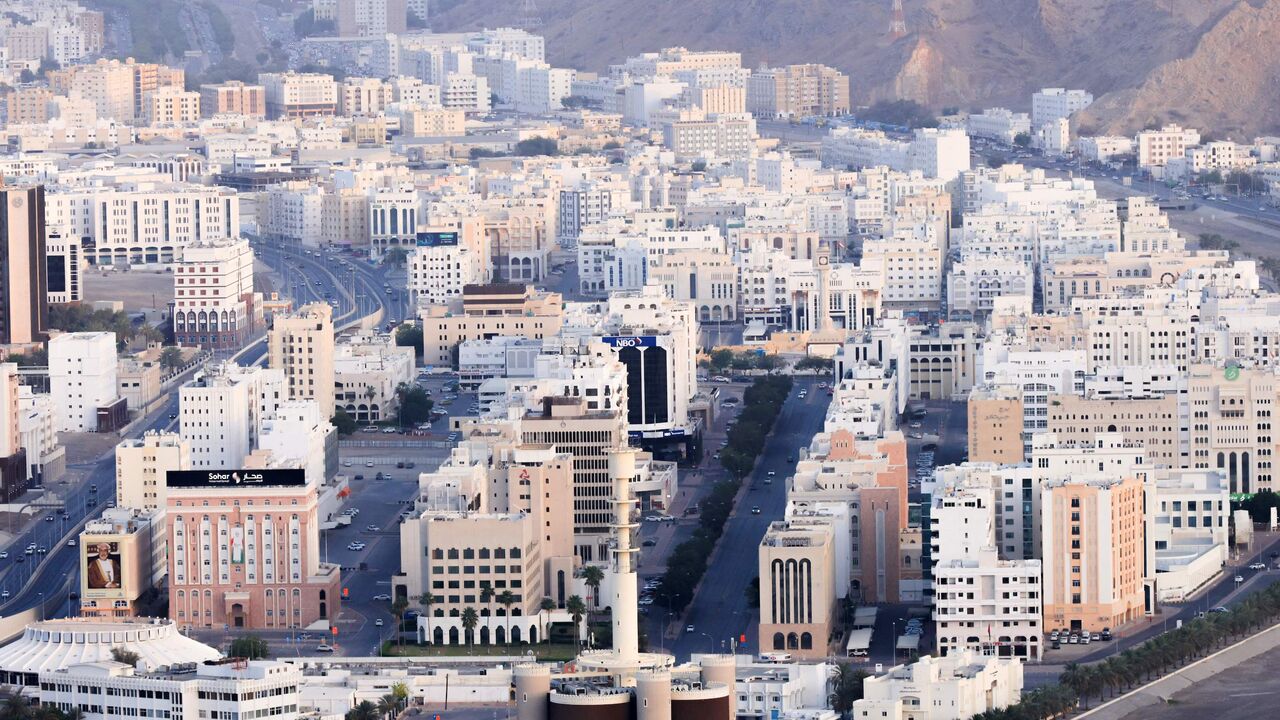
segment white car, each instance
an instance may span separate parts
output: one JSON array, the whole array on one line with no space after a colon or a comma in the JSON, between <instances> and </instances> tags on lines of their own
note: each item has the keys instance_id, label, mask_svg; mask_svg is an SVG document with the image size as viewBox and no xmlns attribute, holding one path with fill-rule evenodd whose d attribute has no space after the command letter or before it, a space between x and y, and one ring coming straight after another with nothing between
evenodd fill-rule
<instances>
[{"instance_id":1,"label":"white car","mask_svg":"<svg viewBox=\"0 0 1280 720\"><path fill-rule=\"evenodd\" d=\"M334 653L334 648L328 644L320 643L315 649L316 652L327 653Z\"/></svg>"},{"instance_id":2,"label":"white car","mask_svg":"<svg viewBox=\"0 0 1280 720\"><path fill-rule=\"evenodd\" d=\"M380 594L373 596L372 600L377 601L390 601L391 599L390 594Z\"/></svg>"},{"instance_id":3,"label":"white car","mask_svg":"<svg viewBox=\"0 0 1280 720\"><path fill-rule=\"evenodd\" d=\"M0 551L0 560L7 559L9 558L9 553L6 551Z\"/></svg>"},{"instance_id":4,"label":"white car","mask_svg":"<svg viewBox=\"0 0 1280 720\"><path fill-rule=\"evenodd\" d=\"M645 516L644 520L648 522L661 522L663 519L663 517L658 515L649 515Z\"/></svg>"},{"instance_id":5,"label":"white car","mask_svg":"<svg viewBox=\"0 0 1280 720\"><path fill-rule=\"evenodd\" d=\"M375 621L375 626L380 627L384 626L384 620L381 618L377 618Z\"/></svg>"}]
</instances>

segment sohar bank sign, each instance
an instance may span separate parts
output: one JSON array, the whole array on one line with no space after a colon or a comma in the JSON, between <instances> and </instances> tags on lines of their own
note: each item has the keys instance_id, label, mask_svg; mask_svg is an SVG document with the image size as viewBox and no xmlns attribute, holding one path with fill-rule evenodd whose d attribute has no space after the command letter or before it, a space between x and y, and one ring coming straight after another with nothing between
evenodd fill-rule
<instances>
[{"instance_id":1,"label":"sohar bank sign","mask_svg":"<svg viewBox=\"0 0 1280 720\"><path fill-rule=\"evenodd\" d=\"M632 348L639 347L655 347L657 344L655 336L605 336L601 338L604 343L616 349Z\"/></svg>"},{"instance_id":2,"label":"sohar bank sign","mask_svg":"<svg viewBox=\"0 0 1280 720\"><path fill-rule=\"evenodd\" d=\"M246 487L300 487L306 484L305 470L300 469L238 469L232 470L188 471L169 471L166 476L166 485L171 488L206 488L221 487L229 488Z\"/></svg>"}]
</instances>

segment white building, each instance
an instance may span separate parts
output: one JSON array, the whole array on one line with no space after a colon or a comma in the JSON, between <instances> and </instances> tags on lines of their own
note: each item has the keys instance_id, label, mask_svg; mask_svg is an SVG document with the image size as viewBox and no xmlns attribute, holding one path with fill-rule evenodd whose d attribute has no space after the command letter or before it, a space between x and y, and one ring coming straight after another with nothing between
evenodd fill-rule
<instances>
[{"instance_id":1,"label":"white building","mask_svg":"<svg viewBox=\"0 0 1280 720\"><path fill-rule=\"evenodd\" d=\"M951 265L947 285L947 310L951 319L969 321L983 319L993 311L998 297L1024 298L1030 304L1034 288L1034 278L1030 265L1019 259L1003 255L981 254L963 254L961 259Z\"/></svg>"},{"instance_id":2,"label":"white building","mask_svg":"<svg viewBox=\"0 0 1280 720\"><path fill-rule=\"evenodd\" d=\"M418 247L409 254L407 286L411 299L417 304L443 305L448 304L450 300L461 297L465 285L482 283L486 280L481 256L469 248L456 244L425 245Z\"/></svg>"},{"instance_id":3,"label":"white building","mask_svg":"<svg viewBox=\"0 0 1280 720\"><path fill-rule=\"evenodd\" d=\"M254 292L253 277L254 253L246 239L222 239L196 244L182 249L174 268L174 290L173 313L175 338L179 344L214 349L240 349L257 332L262 320L262 296Z\"/></svg>"},{"instance_id":4,"label":"white building","mask_svg":"<svg viewBox=\"0 0 1280 720\"><path fill-rule=\"evenodd\" d=\"M112 720L123 717L245 718L266 717L291 720L299 717L299 688L303 681L302 671L295 665L269 660L246 661L230 658L196 663L192 667L165 665L150 671L140 671L132 666L110 660L70 665L41 672L39 676L40 702L66 712L78 710L85 720Z\"/></svg>"},{"instance_id":5,"label":"white building","mask_svg":"<svg viewBox=\"0 0 1280 720\"><path fill-rule=\"evenodd\" d=\"M192 469L228 469L241 467L245 457L255 448L265 420L273 415L278 404L284 399L284 372L278 369L244 368L228 363L210 368L179 390L179 420L181 437L190 445Z\"/></svg>"},{"instance_id":6,"label":"white building","mask_svg":"<svg viewBox=\"0 0 1280 720\"><path fill-rule=\"evenodd\" d=\"M370 337L366 336L345 336L335 346L334 363L335 405L358 423L371 423L391 418L397 402L397 388L402 384L412 382L415 363L414 348L396 345L391 335Z\"/></svg>"},{"instance_id":7,"label":"white building","mask_svg":"<svg viewBox=\"0 0 1280 720\"><path fill-rule=\"evenodd\" d=\"M133 508L141 510L163 510L166 506L167 491L166 474L170 471L188 470L191 466L190 445L174 432L148 431L142 438L124 439L116 447L115 455L116 471L116 503L123 508Z\"/></svg>"},{"instance_id":8,"label":"white building","mask_svg":"<svg viewBox=\"0 0 1280 720\"><path fill-rule=\"evenodd\" d=\"M51 394L56 400L56 425L59 432L95 432L98 428L98 409L114 402L118 394L116 335L111 332L64 333L53 337L48 344L49 373Z\"/></svg>"},{"instance_id":9,"label":"white building","mask_svg":"<svg viewBox=\"0 0 1280 720\"><path fill-rule=\"evenodd\" d=\"M911 140L905 141L888 138L884 132L842 127L832 129L822 143L822 161L825 166L836 167L868 168L882 165L900 172L920 171L925 177L951 181L970 168L970 139L963 129L955 128L946 129L926 128L916 129Z\"/></svg>"},{"instance_id":10,"label":"white building","mask_svg":"<svg viewBox=\"0 0 1280 720\"><path fill-rule=\"evenodd\" d=\"M925 720L965 720L989 710L1004 708L1017 703L1023 687L1023 668L1020 662L1009 658L981 657L969 651L945 658L923 657L913 664L894 666L886 674L864 679L863 698L853 703L852 716L856 720Z\"/></svg>"},{"instance_id":11,"label":"white building","mask_svg":"<svg viewBox=\"0 0 1280 720\"><path fill-rule=\"evenodd\" d=\"M1031 128L1038 129L1047 124L1059 120L1068 120L1077 112L1086 108L1093 103L1093 95L1083 90L1069 90L1062 88L1046 88L1032 94Z\"/></svg>"},{"instance_id":12,"label":"white building","mask_svg":"<svg viewBox=\"0 0 1280 720\"><path fill-rule=\"evenodd\" d=\"M183 248L202 242L236 237L240 230L239 199L235 190L217 186L140 184L135 187L101 187L52 188L46 195L46 225L60 229L64 237L77 239L86 246L85 259L90 265L165 265L178 260Z\"/></svg>"},{"instance_id":13,"label":"white building","mask_svg":"<svg viewBox=\"0 0 1280 720\"><path fill-rule=\"evenodd\" d=\"M1001 560L997 548L996 487L976 482L969 485L938 487L931 495L930 531L934 582L934 616L939 654L947 658L968 649L984 655L1040 660L1043 649L1042 633L1041 570L1039 560Z\"/></svg>"},{"instance_id":14,"label":"white building","mask_svg":"<svg viewBox=\"0 0 1280 720\"><path fill-rule=\"evenodd\" d=\"M992 139L1007 144L1012 144L1017 136L1024 134L1030 136L1031 130L1031 118L1025 113L1015 113L1005 108L989 108L980 113L969 115L966 121L967 133L972 137L980 137Z\"/></svg>"},{"instance_id":15,"label":"white building","mask_svg":"<svg viewBox=\"0 0 1280 720\"><path fill-rule=\"evenodd\" d=\"M323 484L337 472L337 431L328 418L323 417L318 403L314 400L288 400L280 403L271 417L263 421L257 449L271 451L273 462L284 467L296 467L304 470L307 483L318 486Z\"/></svg>"}]
</instances>

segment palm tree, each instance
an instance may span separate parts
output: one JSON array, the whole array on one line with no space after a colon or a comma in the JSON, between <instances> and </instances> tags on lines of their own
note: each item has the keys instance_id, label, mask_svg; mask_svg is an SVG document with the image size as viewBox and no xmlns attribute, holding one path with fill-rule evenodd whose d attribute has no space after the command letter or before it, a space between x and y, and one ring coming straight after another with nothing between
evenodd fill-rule
<instances>
[{"instance_id":1,"label":"palm tree","mask_svg":"<svg viewBox=\"0 0 1280 720\"><path fill-rule=\"evenodd\" d=\"M485 610L484 615L486 619L486 624L489 628L490 632L490 643L492 644L495 639L491 619L493 615L492 606L492 602L496 596L496 592L492 586L486 584L481 587L480 598L481 602L485 604Z\"/></svg>"},{"instance_id":2,"label":"palm tree","mask_svg":"<svg viewBox=\"0 0 1280 720\"><path fill-rule=\"evenodd\" d=\"M582 571L582 576L586 585L592 590L593 604L597 609L600 607L599 588L604 576L603 570L598 565L586 565Z\"/></svg>"},{"instance_id":3,"label":"palm tree","mask_svg":"<svg viewBox=\"0 0 1280 720\"><path fill-rule=\"evenodd\" d=\"M515 595L509 590L505 590L497 596L498 603L504 607L505 629L505 635L508 646L513 644L511 636L510 609L516 602Z\"/></svg>"},{"instance_id":4,"label":"palm tree","mask_svg":"<svg viewBox=\"0 0 1280 720\"><path fill-rule=\"evenodd\" d=\"M547 613L555 609L556 605L555 601L549 597L544 597L540 603L540 615ZM549 618L543 620L543 642L549 642Z\"/></svg>"},{"instance_id":5,"label":"palm tree","mask_svg":"<svg viewBox=\"0 0 1280 720\"><path fill-rule=\"evenodd\" d=\"M575 643L575 648L581 646L580 633L580 625L581 619L587 614L587 608L581 597L577 595L573 595L566 601L566 608L569 612L573 620L573 627Z\"/></svg>"},{"instance_id":6,"label":"palm tree","mask_svg":"<svg viewBox=\"0 0 1280 720\"><path fill-rule=\"evenodd\" d=\"M479 615L473 607L468 607L462 611L461 619L467 638L468 645L474 644L474 630L479 622Z\"/></svg>"},{"instance_id":7,"label":"palm tree","mask_svg":"<svg viewBox=\"0 0 1280 720\"><path fill-rule=\"evenodd\" d=\"M385 718L389 720L395 717L398 711L398 705L394 696L390 694L386 694L381 697L377 706L378 712Z\"/></svg>"},{"instance_id":8,"label":"palm tree","mask_svg":"<svg viewBox=\"0 0 1280 720\"><path fill-rule=\"evenodd\" d=\"M377 706L366 700L361 702L346 714L345 720L379 720L380 717Z\"/></svg>"},{"instance_id":9,"label":"palm tree","mask_svg":"<svg viewBox=\"0 0 1280 720\"><path fill-rule=\"evenodd\" d=\"M423 613L427 620L427 644L433 643L433 633L431 625L431 606L437 602L439 598L429 591L424 591L418 598L418 602L424 609Z\"/></svg>"},{"instance_id":10,"label":"palm tree","mask_svg":"<svg viewBox=\"0 0 1280 720\"><path fill-rule=\"evenodd\" d=\"M12 718L15 720L24 720L31 716L31 710L25 699L20 695L15 695L8 698L4 706L3 718Z\"/></svg>"},{"instance_id":11,"label":"palm tree","mask_svg":"<svg viewBox=\"0 0 1280 720\"><path fill-rule=\"evenodd\" d=\"M409 695L409 690L406 684L402 682L397 682L392 685L391 690L391 695L396 699L397 709L402 709L408 705Z\"/></svg>"},{"instance_id":12,"label":"palm tree","mask_svg":"<svg viewBox=\"0 0 1280 720\"><path fill-rule=\"evenodd\" d=\"M409 604L407 599L403 597L397 597L393 603L391 610L396 617L398 622L396 635L398 645L403 646L403 633L404 615L407 610Z\"/></svg>"}]
</instances>

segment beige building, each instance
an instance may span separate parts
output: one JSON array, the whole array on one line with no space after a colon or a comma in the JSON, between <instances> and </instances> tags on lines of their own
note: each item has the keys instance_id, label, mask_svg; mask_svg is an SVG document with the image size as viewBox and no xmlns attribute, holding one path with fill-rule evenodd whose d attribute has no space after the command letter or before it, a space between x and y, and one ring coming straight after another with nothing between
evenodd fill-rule
<instances>
[{"instance_id":1,"label":"beige building","mask_svg":"<svg viewBox=\"0 0 1280 720\"><path fill-rule=\"evenodd\" d=\"M343 187L324 194L321 201L321 242L328 245L341 247L366 246L370 239L369 224L369 199L363 188Z\"/></svg>"},{"instance_id":2,"label":"beige building","mask_svg":"<svg viewBox=\"0 0 1280 720\"><path fill-rule=\"evenodd\" d=\"M779 521L771 524L760 543L758 560L760 621L759 634L761 648L787 652L800 659L827 658L835 601L835 555L832 529L830 525Z\"/></svg>"},{"instance_id":3,"label":"beige building","mask_svg":"<svg viewBox=\"0 0 1280 720\"><path fill-rule=\"evenodd\" d=\"M179 88L169 87L162 87L145 94L143 101L142 120L149 125L169 125L199 122L201 115L200 111L201 99L200 93L192 91L184 91Z\"/></svg>"},{"instance_id":4,"label":"beige building","mask_svg":"<svg viewBox=\"0 0 1280 720\"><path fill-rule=\"evenodd\" d=\"M87 617L129 617L138 614L137 600L162 579L166 568L164 546L165 529L163 511L122 507L106 509L101 518L87 521L79 536L80 614Z\"/></svg>"},{"instance_id":5,"label":"beige building","mask_svg":"<svg viewBox=\"0 0 1280 720\"><path fill-rule=\"evenodd\" d=\"M335 403L334 363L335 341L331 306L323 303L311 303L290 314L275 315L269 337L269 367L283 370L285 374L287 399L312 399L318 403L322 418L333 418Z\"/></svg>"},{"instance_id":6,"label":"beige building","mask_svg":"<svg viewBox=\"0 0 1280 720\"><path fill-rule=\"evenodd\" d=\"M285 118L302 118L316 116L333 115L337 109L338 89L333 77L329 74L288 72L284 73L266 73L258 75L258 82L263 86L267 116L272 119Z\"/></svg>"},{"instance_id":7,"label":"beige building","mask_svg":"<svg viewBox=\"0 0 1280 720\"><path fill-rule=\"evenodd\" d=\"M695 87L690 90L690 102L709 115L746 113L746 88L727 84L702 87Z\"/></svg>"},{"instance_id":8,"label":"beige building","mask_svg":"<svg viewBox=\"0 0 1280 720\"><path fill-rule=\"evenodd\" d=\"M499 442L487 447L477 442L458 448L451 460L434 473L420 475L415 511L400 528L401 572L391 577L395 597L405 597L413 604L428 591L435 600L420 623L420 637L435 644L462 644L464 631L459 617L469 607L481 615L474 639L482 644L512 642L540 642L546 634L540 604L548 596L562 608L573 590L572 482L574 456L551 447ZM482 594L487 586L497 595L487 601ZM513 602L503 605L502 593L511 592Z\"/></svg>"},{"instance_id":9,"label":"beige building","mask_svg":"<svg viewBox=\"0 0 1280 720\"><path fill-rule=\"evenodd\" d=\"M190 444L176 433L149 431L142 438L122 440L116 447L116 502L120 507L148 510L162 510L166 505L166 474L170 471L191 469L191 455Z\"/></svg>"},{"instance_id":10,"label":"beige building","mask_svg":"<svg viewBox=\"0 0 1280 720\"><path fill-rule=\"evenodd\" d=\"M1051 481L1043 485L1041 506L1044 627L1100 632L1104 628L1114 629L1142 617L1145 611L1146 518L1144 512L1144 476L1085 476Z\"/></svg>"},{"instance_id":11,"label":"beige building","mask_svg":"<svg viewBox=\"0 0 1280 720\"><path fill-rule=\"evenodd\" d=\"M1059 440L1067 444L1085 444L1101 433L1121 433L1127 441L1139 443L1144 447L1149 462L1156 467L1173 468L1182 467L1180 447L1181 422L1178 411L1178 399L1174 394L1140 398L1111 399L1092 396L1066 395L1049 395L1048 422L1047 431L1056 434Z\"/></svg>"},{"instance_id":12,"label":"beige building","mask_svg":"<svg viewBox=\"0 0 1280 720\"><path fill-rule=\"evenodd\" d=\"M1197 130L1185 129L1177 125L1167 125L1158 130L1145 130L1137 134L1136 139L1138 165L1144 168L1164 167L1171 159L1183 157L1187 148L1199 145L1200 135Z\"/></svg>"},{"instance_id":13,"label":"beige building","mask_svg":"<svg viewBox=\"0 0 1280 720\"><path fill-rule=\"evenodd\" d=\"M1191 366L1187 379L1187 402L1190 411L1189 430L1189 461L1183 464L1198 469L1218 469L1226 475L1230 493L1250 493L1276 489L1273 461L1280 449L1280 438L1272 428L1280 381L1280 377L1274 369L1251 369L1229 366L1225 368L1202 365Z\"/></svg>"},{"instance_id":14,"label":"beige building","mask_svg":"<svg viewBox=\"0 0 1280 720\"><path fill-rule=\"evenodd\" d=\"M161 396L163 370L157 358L140 354L135 356L120 358L118 365L117 378L119 391L117 395L125 399L129 410L140 410L145 408Z\"/></svg>"},{"instance_id":15,"label":"beige building","mask_svg":"<svg viewBox=\"0 0 1280 720\"><path fill-rule=\"evenodd\" d=\"M401 113L401 123L402 135L409 137L448 137L465 135L465 114L462 110L439 108L414 108Z\"/></svg>"},{"instance_id":16,"label":"beige building","mask_svg":"<svg viewBox=\"0 0 1280 720\"><path fill-rule=\"evenodd\" d=\"M753 71L747 80L746 99L747 110L759 117L793 117L826 116L848 113L850 107L850 88L848 76L830 67L814 64L802 64Z\"/></svg>"},{"instance_id":17,"label":"beige building","mask_svg":"<svg viewBox=\"0 0 1280 720\"><path fill-rule=\"evenodd\" d=\"M338 108L339 114L350 117L375 115L382 112L393 100L392 85L378 78L362 77L348 77L342 81L338 87Z\"/></svg>"},{"instance_id":18,"label":"beige building","mask_svg":"<svg viewBox=\"0 0 1280 720\"><path fill-rule=\"evenodd\" d=\"M48 122L50 118L50 108L55 96L48 88L41 87L15 88L6 97L8 115L7 120L8 125L42 124Z\"/></svg>"},{"instance_id":19,"label":"beige building","mask_svg":"<svg viewBox=\"0 0 1280 720\"><path fill-rule=\"evenodd\" d=\"M424 306L419 309L419 319L423 330L424 342L423 364L445 366L453 366L455 347L463 341L484 339L500 335L543 339L558 334L564 321L561 294L538 291L531 285L488 284L464 286L461 300L447 305Z\"/></svg>"},{"instance_id":20,"label":"beige building","mask_svg":"<svg viewBox=\"0 0 1280 720\"><path fill-rule=\"evenodd\" d=\"M202 116L209 117L219 114L237 114L260 118L266 117L265 91L262 85L245 83L235 80L216 84L205 84L200 86L200 108Z\"/></svg>"},{"instance_id":21,"label":"beige building","mask_svg":"<svg viewBox=\"0 0 1280 720\"><path fill-rule=\"evenodd\" d=\"M988 462L1000 464L1016 464L1024 461L1024 444L1022 436L1023 420L1023 405L1021 389L1011 385L981 385L973 388L967 402L968 423L968 456L970 462Z\"/></svg>"},{"instance_id":22,"label":"beige building","mask_svg":"<svg viewBox=\"0 0 1280 720\"><path fill-rule=\"evenodd\" d=\"M969 323L947 323L941 327L911 336L908 342L908 364L910 387L910 397L914 399L945 399L970 392L977 379L976 369L978 350L982 341L977 326Z\"/></svg>"}]
</instances>

